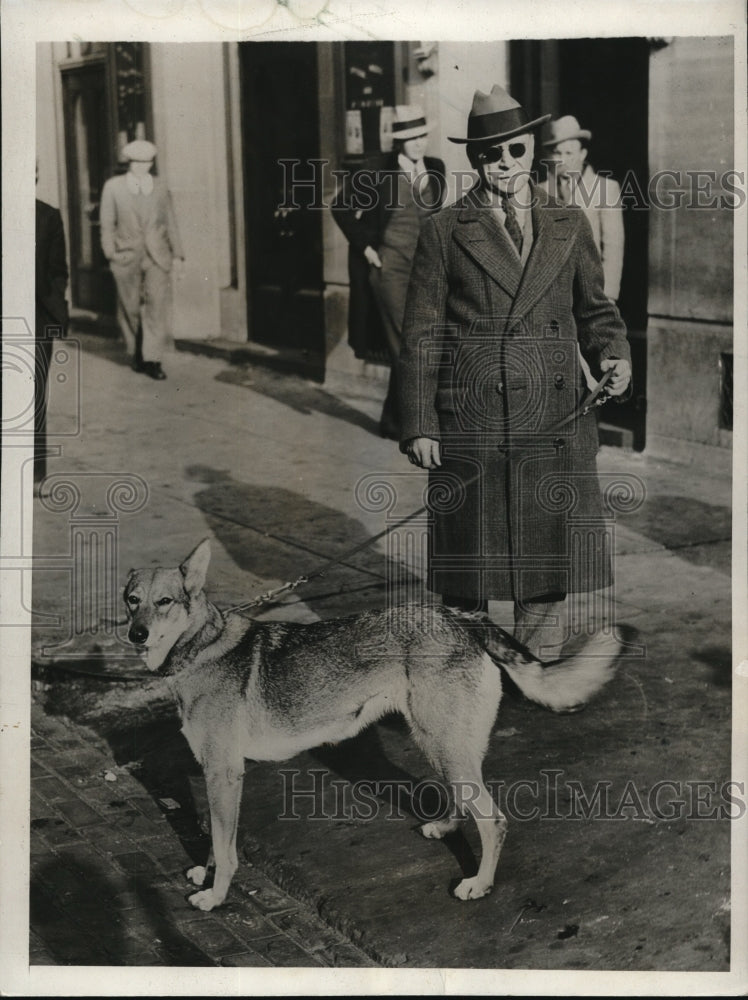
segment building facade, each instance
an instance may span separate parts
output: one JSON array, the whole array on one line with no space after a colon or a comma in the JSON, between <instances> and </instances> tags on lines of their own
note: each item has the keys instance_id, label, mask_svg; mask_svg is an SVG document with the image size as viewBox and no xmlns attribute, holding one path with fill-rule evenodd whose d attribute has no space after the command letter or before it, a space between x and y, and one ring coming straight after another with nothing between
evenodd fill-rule
<instances>
[{"instance_id":1,"label":"building facade","mask_svg":"<svg viewBox=\"0 0 748 1000\"><path fill-rule=\"evenodd\" d=\"M62 208L71 259L70 303L79 322L106 323L114 314L114 287L99 245L98 204L104 180L123 168L119 151L132 138L149 138L158 145L157 171L165 176L172 193L186 252L187 277L175 288L172 323L177 340L253 345L261 352L294 352L319 379L340 372L383 379L383 347L373 339L364 358L356 358L347 343L347 245L327 208L336 188L335 171L388 148L390 109L396 104L419 103L433 125L428 150L446 161L454 195L470 173L463 147L446 140L462 133L474 90L499 82L534 113L572 114L593 133L590 161L622 183L627 247L619 304L632 336L636 385L632 403L606 409L605 419L618 423L646 452L729 467L732 431L731 389L733 338L733 211L741 203L743 182L733 175L733 39L679 37L670 39L621 38L468 43L442 42L40 43L37 48L37 108L38 196Z\"/></svg>"}]
</instances>

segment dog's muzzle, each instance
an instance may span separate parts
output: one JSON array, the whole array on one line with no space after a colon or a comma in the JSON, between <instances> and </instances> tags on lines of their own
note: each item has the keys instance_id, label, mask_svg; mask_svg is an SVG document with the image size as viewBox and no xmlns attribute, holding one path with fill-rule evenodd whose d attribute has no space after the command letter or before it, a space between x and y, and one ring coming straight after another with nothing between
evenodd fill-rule
<instances>
[{"instance_id":1,"label":"dog's muzzle","mask_svg":"<svg viewBox=\"0 0 748 1000\"><path fill-rule=\"evenodd\" d=\"M128 634L129 641L136 645L144 645L149 636L148 629L141 625L133 624L130 628Z\"/></svg>"}]
</instances>

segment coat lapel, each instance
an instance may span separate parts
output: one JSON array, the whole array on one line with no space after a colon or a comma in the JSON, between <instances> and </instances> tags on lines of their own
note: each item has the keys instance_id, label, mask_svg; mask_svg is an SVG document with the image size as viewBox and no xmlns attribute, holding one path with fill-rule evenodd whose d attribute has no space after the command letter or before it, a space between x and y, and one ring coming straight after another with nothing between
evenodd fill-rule
<instances>
[{"instance_id":1,"label":"coat lapel","mask_svg":"<svg viewBox=\"0 0 748 1000\"><path fill-rule=\"evenodd\" d=\"M522 267L518 256L507 235L490 209L480 204L470 191L467 197L465 206L460 210L454 232L454 238L479 266L500 285L512 299L516 296L522 276Z\"/></svg>"},{"instance_id":2,"label":"coat lapel","mask_svg":"<svg viewBox=\"0 0 748 1000\"><path fill-rule=\"evenodd\" d=\"M559 271L571 252L574 242L574 227L571 213L568 209L549 203L546 193L534 188L535 202L532 209L533 230L534 234L533 245L524 269L512 309L512 316L523 316L528 312L555 279Z\"/></svg>"}]
</instances>

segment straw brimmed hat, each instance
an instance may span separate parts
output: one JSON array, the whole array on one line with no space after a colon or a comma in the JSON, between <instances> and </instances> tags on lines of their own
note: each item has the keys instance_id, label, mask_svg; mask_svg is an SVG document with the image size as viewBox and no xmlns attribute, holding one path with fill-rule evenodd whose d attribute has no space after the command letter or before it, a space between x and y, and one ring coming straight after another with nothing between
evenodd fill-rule
<instances>
[{"instance_id":1,"label":"straw brimmed hat","mask_svg":"<svg viewBox=\"0 0 748 1000\"><path fill-rule=\"evenodd\" d=\"M393 139L407 140L428 133L432 127L428 124L422 108L418 105L404 105L395 107L391 126Z\"/></svg>"}]
</instances>

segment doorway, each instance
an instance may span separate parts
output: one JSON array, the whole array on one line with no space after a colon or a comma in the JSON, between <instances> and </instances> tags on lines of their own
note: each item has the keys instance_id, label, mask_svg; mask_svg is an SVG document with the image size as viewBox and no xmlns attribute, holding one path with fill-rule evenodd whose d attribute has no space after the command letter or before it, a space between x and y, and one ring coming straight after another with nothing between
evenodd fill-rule
<instances>
[{"instance_id":1,"label":"doorway","mask_svg":"<svg viewBox=\"0 0 748 1000\"><path fill-rule=\"evenodd\" d=\"M243 128L245 209L247 240L247 272L249 340L270 346L302 352L308 374L319 376L324 369L325 331L324 324L322 227L321 208L314 205L319 198L313 187L297 183L291 191L292 182L312 177L309 161L320 156L318 62L315 42L248 42L239 44ZM299 160L294 173L279 161Z\"/></svg>"},{"instance_id":2,"label":"doorway","mask_svg":"<svg viewBox=\"0 0 748 1000\"><path fill-rule=\"evenodd\" d=\"M102 188L112 171L112 156L113 144L109 126L110 114L107 63L104 58L62 71L62 84L66 166L69 214L70 271L71 296L74 306L100 314L114 314L116 298L113 280L101 247L99 213Z\"/></svg>"},{"instance_id":3,"label":"doorway","mask_svg":"<svg viewBox=\"0 0 748 1000\"><path fill-rule=\"evenodd\" d=\"M512 42L510 50L512 94L533 114L572 115L592 134L589 160L598 172L609 173L623 186L625 246L620 296L618 304L628 329L634 372L634 394L628 402L604 407L601 412L602 421L622 430L637 451L645 445L646 397L646 328L647 324L649 219L637 192L647 192L649 169L648 140L649 110L649 42L644 38L584 39Z\"/></svg>"}]
</instances>

